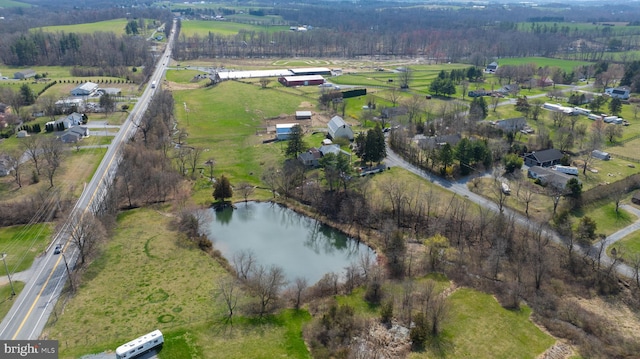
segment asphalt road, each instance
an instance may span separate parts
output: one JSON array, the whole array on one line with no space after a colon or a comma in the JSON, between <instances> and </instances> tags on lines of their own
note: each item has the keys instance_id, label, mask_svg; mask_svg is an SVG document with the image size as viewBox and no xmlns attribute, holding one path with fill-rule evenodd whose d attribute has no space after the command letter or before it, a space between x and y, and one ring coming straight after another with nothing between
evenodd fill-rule
<instances>
[{"instance_id":1,"label":"asphalt road","mask_svg":"<svg viewBox=\"0 0 640 359\"><path fill-rule=\"evenodd\" d=\"M65 259L69 266L73 266L78 256L78 252L68 239L71 228L67 225L55 238L42 257L35 261L31 271L32 277L28 278L25 288L15 299L15 303L0 324L0 339L38 339L57 301L67 279ZM113 140L92 179L86 186L80 198L71 212L71 216L82 216L85 212L90 210L93 202L102 199L106 191L104 183L113 179L121 157L121 148L135 133L136 125L141 119L149 104L156 89L148 86L131 111L129 116ZM164 54L158 59L156 70L147 83L155 82L161 84L171 52L174 39L174 32L169 38ZM54 254L52 248L59 243L65 243L63 254Z\"/></svg>"},{"instance_id":2,"label":"asphalt road","mask_svg":"<svg viewBox=\"0 0 640 359\"><path fill-rule=\"evenodd\" d=\"M469 190L467 184L473 177L473 176L454 182L431 174L416 167L403 159L387 146L387 155L386 162L388 166L403 168L467 199L485 208L498 212L499 208L496 203ZM607 238L604 244L607 246L622 238L626 235L636 230L640 229L640 218L637 222L615 233ZM512 217L517 223L524 226L533 225L537 225L537 223L531 221L525 216L508 208L503 208L503 213L508 216ZM634 278L634 269L623 263L618 263L615 268L618 273L628 278ZM552 229L547 226L543 226L543 233L549 236L554 242L565 246L566 242ZM591 248L587 248L588 254L593 257L598 255L599 249L603 242L596 242ZM612 263L612 259L604 252L601 261L605 266ZM574 245L574 251L577 253L584 253L584 249ZM640 211L628 209L630 208L624 208L631 211L635 214L640 215Z\"/></svg>"}]
</instances>

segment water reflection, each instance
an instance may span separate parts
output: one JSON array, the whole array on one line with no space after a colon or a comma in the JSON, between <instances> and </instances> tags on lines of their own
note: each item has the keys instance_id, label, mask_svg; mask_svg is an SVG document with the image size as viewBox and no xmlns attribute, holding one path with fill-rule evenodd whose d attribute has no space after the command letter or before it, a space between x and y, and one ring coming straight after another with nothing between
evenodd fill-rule
<instances>
[{"instance_id":1,"label":"water reflection","mask_svg":"<svg viewBox=\"0 0 640 359\"><path fill-rule=\"evenodd\" d=\"M276 264L283 268L289 280L299 277L305 277L313 284L328 272L340 272L352 262L358 260L361 253L368 256L375 257L374 253L370 248L319 222L312 218L301 215L287 208L275 204L250 202L238 204L235 210L228 209L215 213L214 219L209 223L208 233L215 247L229 260L239 251L248 250L255 252L260 262L266 265Z\"/></svg>"}]
</instances>

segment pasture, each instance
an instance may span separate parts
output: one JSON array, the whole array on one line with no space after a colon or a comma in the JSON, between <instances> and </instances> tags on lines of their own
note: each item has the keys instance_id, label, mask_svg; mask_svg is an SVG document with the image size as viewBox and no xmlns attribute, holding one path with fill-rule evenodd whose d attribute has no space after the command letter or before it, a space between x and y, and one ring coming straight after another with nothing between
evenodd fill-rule
<instances>
[{"instance_id":1,"label":"pasture","mask_svg":"<svg viewBox=\"0 0 640 359\"><path fill-rule=\"evenodd\" d=\"M90 265L85 276L85 282L78 291L66 304L64 312L60 312L60 302L57 308L57 321L53 315L45 330L46 336L60 340L60 358L77 358L87 354L113 350L121 344L157 328L163 331L167 343L159 356L163 358L265 358L269 357L304 358L308 355L301 337L301 325L309 319L307 311L286 311L261 321L240 317L235 318L232 326L226 325L222 319L225 307L218 293L216 284L230 276L224 268L173 229L170 216L162 208L130 210L120 214L114 236L103 248L103 254Z\"/></svg>"},{"instance_id":2,"label":"pasture","mask_svg":"<svg viewBox=\"0 0 640 359\"><path fill-rule=\"evenodd\" d=\"M90 34L96 32L111 32L117 35L125 35L125 28L127 24L127 19L121 18L122 19L117 19L88 23L69 25L50 26L38 28L37 29L46 32L82 33ZM144 29L140 30L144 33Z\"/></svg>"},{"instance_id":3,"label":"pasture","mask_svg":"<svg viewBox=\"0 0 640 359\"><path fill-rule=\"evenodd\" d=\"M241 31L270 32L289 31L288 26L256 25L236 22L224 21L191 20L187 21L183 21L180 34L189 37L196 35L205 36L211 33L225 36L238 34Z\"/></svg>"}]
</instances>

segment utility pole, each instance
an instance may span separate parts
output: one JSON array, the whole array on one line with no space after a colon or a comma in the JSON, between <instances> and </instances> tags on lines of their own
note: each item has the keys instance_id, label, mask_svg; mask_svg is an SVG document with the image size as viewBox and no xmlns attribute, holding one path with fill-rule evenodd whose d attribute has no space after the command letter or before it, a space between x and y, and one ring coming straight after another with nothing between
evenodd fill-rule
<instances>
[{"instance_id":1,"label":"utility pole","mask_svg":"<svg viewBox=\"0 0 640 359\"><path fill-rule=\"evenodd\" d=\"M14 288L6 262L5 257L6 259L6 253L1 253L7 275L7 276L9 280L12 292L12 296L15 296L16 294Z\"/></svg>"}]
</instances>

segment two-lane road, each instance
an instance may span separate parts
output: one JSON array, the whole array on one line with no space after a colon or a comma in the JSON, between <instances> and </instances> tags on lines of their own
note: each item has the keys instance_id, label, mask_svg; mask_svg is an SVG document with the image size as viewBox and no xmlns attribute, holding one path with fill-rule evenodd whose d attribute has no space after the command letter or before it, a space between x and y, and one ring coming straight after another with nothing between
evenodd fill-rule
<instances>
[{"instance_id":1,"label":"two-lane road","mask_svg":"<svg viewBox=\"0 0 640 359\"><path fill-rule=\"evenodd\" d=\"M40 336L67 279L65 259L70 267L77 261L78 251L69 240L70 226L66 225L56 236L52 244L46 252L43 259L34 262L34 267L30 270L33 276L27 283L21 293L14 298L15 302L12 308L0 324L0 339L36 339ZM113 179L121 157L121 150L123 146L135 133L137 125L145 112L151 100L156 89L148 86L113 140L92 179L86 186L75 206L70 216L82 216L86 211L90 211L94 202L102 199L108 186L104 185ZM158 59L155 71L148 82L160 84L170 57L175 34L171 32L164 54ZM65 243L64 253L55 255L51 249L55 243Z\"/></svg>"}]
</instances>

